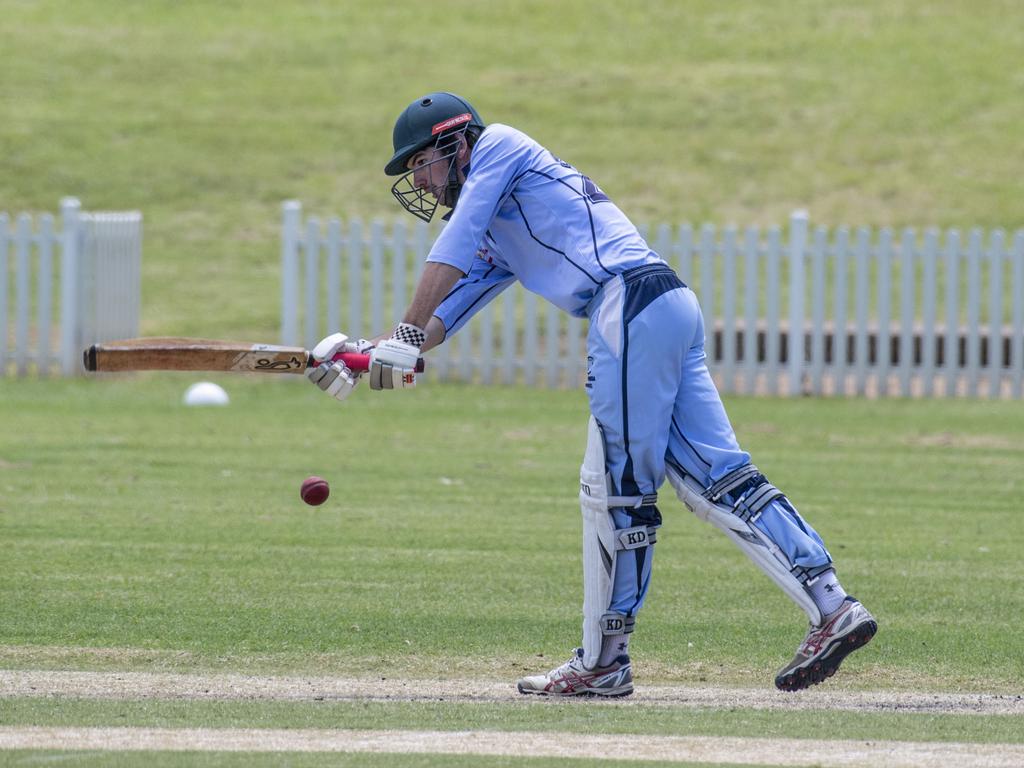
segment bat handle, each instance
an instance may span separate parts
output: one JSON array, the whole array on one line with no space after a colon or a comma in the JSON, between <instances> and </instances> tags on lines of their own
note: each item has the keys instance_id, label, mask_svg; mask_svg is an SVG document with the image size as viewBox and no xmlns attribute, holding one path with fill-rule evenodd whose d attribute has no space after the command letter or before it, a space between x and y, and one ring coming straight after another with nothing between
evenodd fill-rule
<instances>
[{"instance_id":1,"label":"bat handle","mask_svg":"<svg viewBox=\"0 0 1024 768\"><path fill-rule=\"evenodd\" d=\"M342 362L350 369L354 372L359 373L369 370L371 359L370 354L350 353L343 352L334 356L333 360ZM425 362L422 357L417 360L415 371L422 374L425 368Z\"/></svg>"}]
</instances>

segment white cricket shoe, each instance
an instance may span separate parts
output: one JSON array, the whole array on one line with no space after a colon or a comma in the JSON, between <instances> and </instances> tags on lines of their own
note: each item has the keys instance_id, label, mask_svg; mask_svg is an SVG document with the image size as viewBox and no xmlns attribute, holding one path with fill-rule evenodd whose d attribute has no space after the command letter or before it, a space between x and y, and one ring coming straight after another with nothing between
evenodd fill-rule
<instances>
[{"instance_id":1,"label":"white cricket shoe","mask_svg":"<svg viewBox=\"0 0 1024 768\"><path fill-rule=\"evenodd\" d=\"M621 655L615 659L611 665L588 670L583 665L583 648L576 648L571 659L564 664L544 674L525 677L519 680L517 687L520 693L548 696L590 696L621 697L630 695L634 690L633 686L630 660L628 655Z\"/></svg>"},{"instance_id":2,"label":"white cricket shoe","mask_svg":"<svg viewBox=\"0 0 1024 768\"><path fill-rule=\"evenodd\" d=\"M797 691L822 682L835 673L845 657L868 643L877 631L877 622L862 604L848 595L839 610L820 626L811 626L794 659L777 674L775 684L778 689L785 691Z\"/></svg>"}]
</instances>

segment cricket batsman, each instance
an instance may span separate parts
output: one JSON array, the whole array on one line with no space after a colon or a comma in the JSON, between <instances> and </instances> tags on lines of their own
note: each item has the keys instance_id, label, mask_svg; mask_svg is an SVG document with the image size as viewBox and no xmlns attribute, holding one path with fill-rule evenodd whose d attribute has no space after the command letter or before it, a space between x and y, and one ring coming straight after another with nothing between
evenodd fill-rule
<instances>
[{"instance_id":1,"label":"cricket batsman","mask_svg":"<svg viewBox=\"0 0 1024 768\"><path fill-rule=\"evenodd\" d=\"M666 479L684 505L733 541L807 616L811 627L792 660L778 671L774 685L789 692L804 689L833 675L847 655L872 640L877 622L862 604L844 591L822 539L740 447L705 362L705 329L697 298L660 256L650 248L627 217L591 179L515 128L495 123L488 126L465 98L439 91L413 101L399 116L392 131L394 152L384 171L397 178L391 192L412 215L429 222L439 205L450 209L446 226L432 247L410 306L390 337L352 341L340 332L323 339L312 352L323 363L309 370L310 379L334 398L345 400L360 378L332 356L343 351L371 352L370 389L398 389L414 385L417 356L458 332L475 313L516 280L572 315L590 319L587 342L589 417L580 476L584 581L582 642L563 666L518 680L520 693L550 696L626 696L634 691L629 642L650 584L654 548L661 522L657 493Z\"/></svg>"}]
</instances>

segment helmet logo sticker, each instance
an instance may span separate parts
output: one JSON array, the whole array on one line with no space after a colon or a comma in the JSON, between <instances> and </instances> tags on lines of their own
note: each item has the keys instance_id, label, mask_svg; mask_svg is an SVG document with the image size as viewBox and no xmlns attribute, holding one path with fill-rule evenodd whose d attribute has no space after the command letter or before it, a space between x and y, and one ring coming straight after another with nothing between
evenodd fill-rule
<instances>
[{"instance_id":1,"label":"helmet logo sticker","mask_svg":"<svg viewBox=\"0 0 1024 768\"><path fill-rule=\"evenodd\" d=\"M472 120L472 115L469 113L463 113L463 114L452 117L434 125L431 132L432 136L444 131Z\"/></svg>"}]
</instances>

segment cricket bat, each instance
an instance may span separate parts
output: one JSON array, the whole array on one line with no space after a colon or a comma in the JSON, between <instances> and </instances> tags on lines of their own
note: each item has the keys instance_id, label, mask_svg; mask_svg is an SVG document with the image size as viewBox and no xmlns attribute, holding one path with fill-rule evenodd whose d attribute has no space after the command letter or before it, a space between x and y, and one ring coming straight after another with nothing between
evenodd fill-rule
<instances>
[{"instance_id":1,"label":"cricket bat","mask_svg":"<svg viewBox=\"0 0 1024 768\"><path fill-rule=\"evenodd\" d=\"M117 372L148 370L207 371L301 374L308 368L317 364L309 350L299 347L188 338L162 337L148 337L107 342L90 346L82 353L86 371ZM340 353L333 360L339 360L356 373L370 369L370 354ZM424 371L424 360L419 358L416 368L417 373Z\"/></svg>"}]
</instances>

